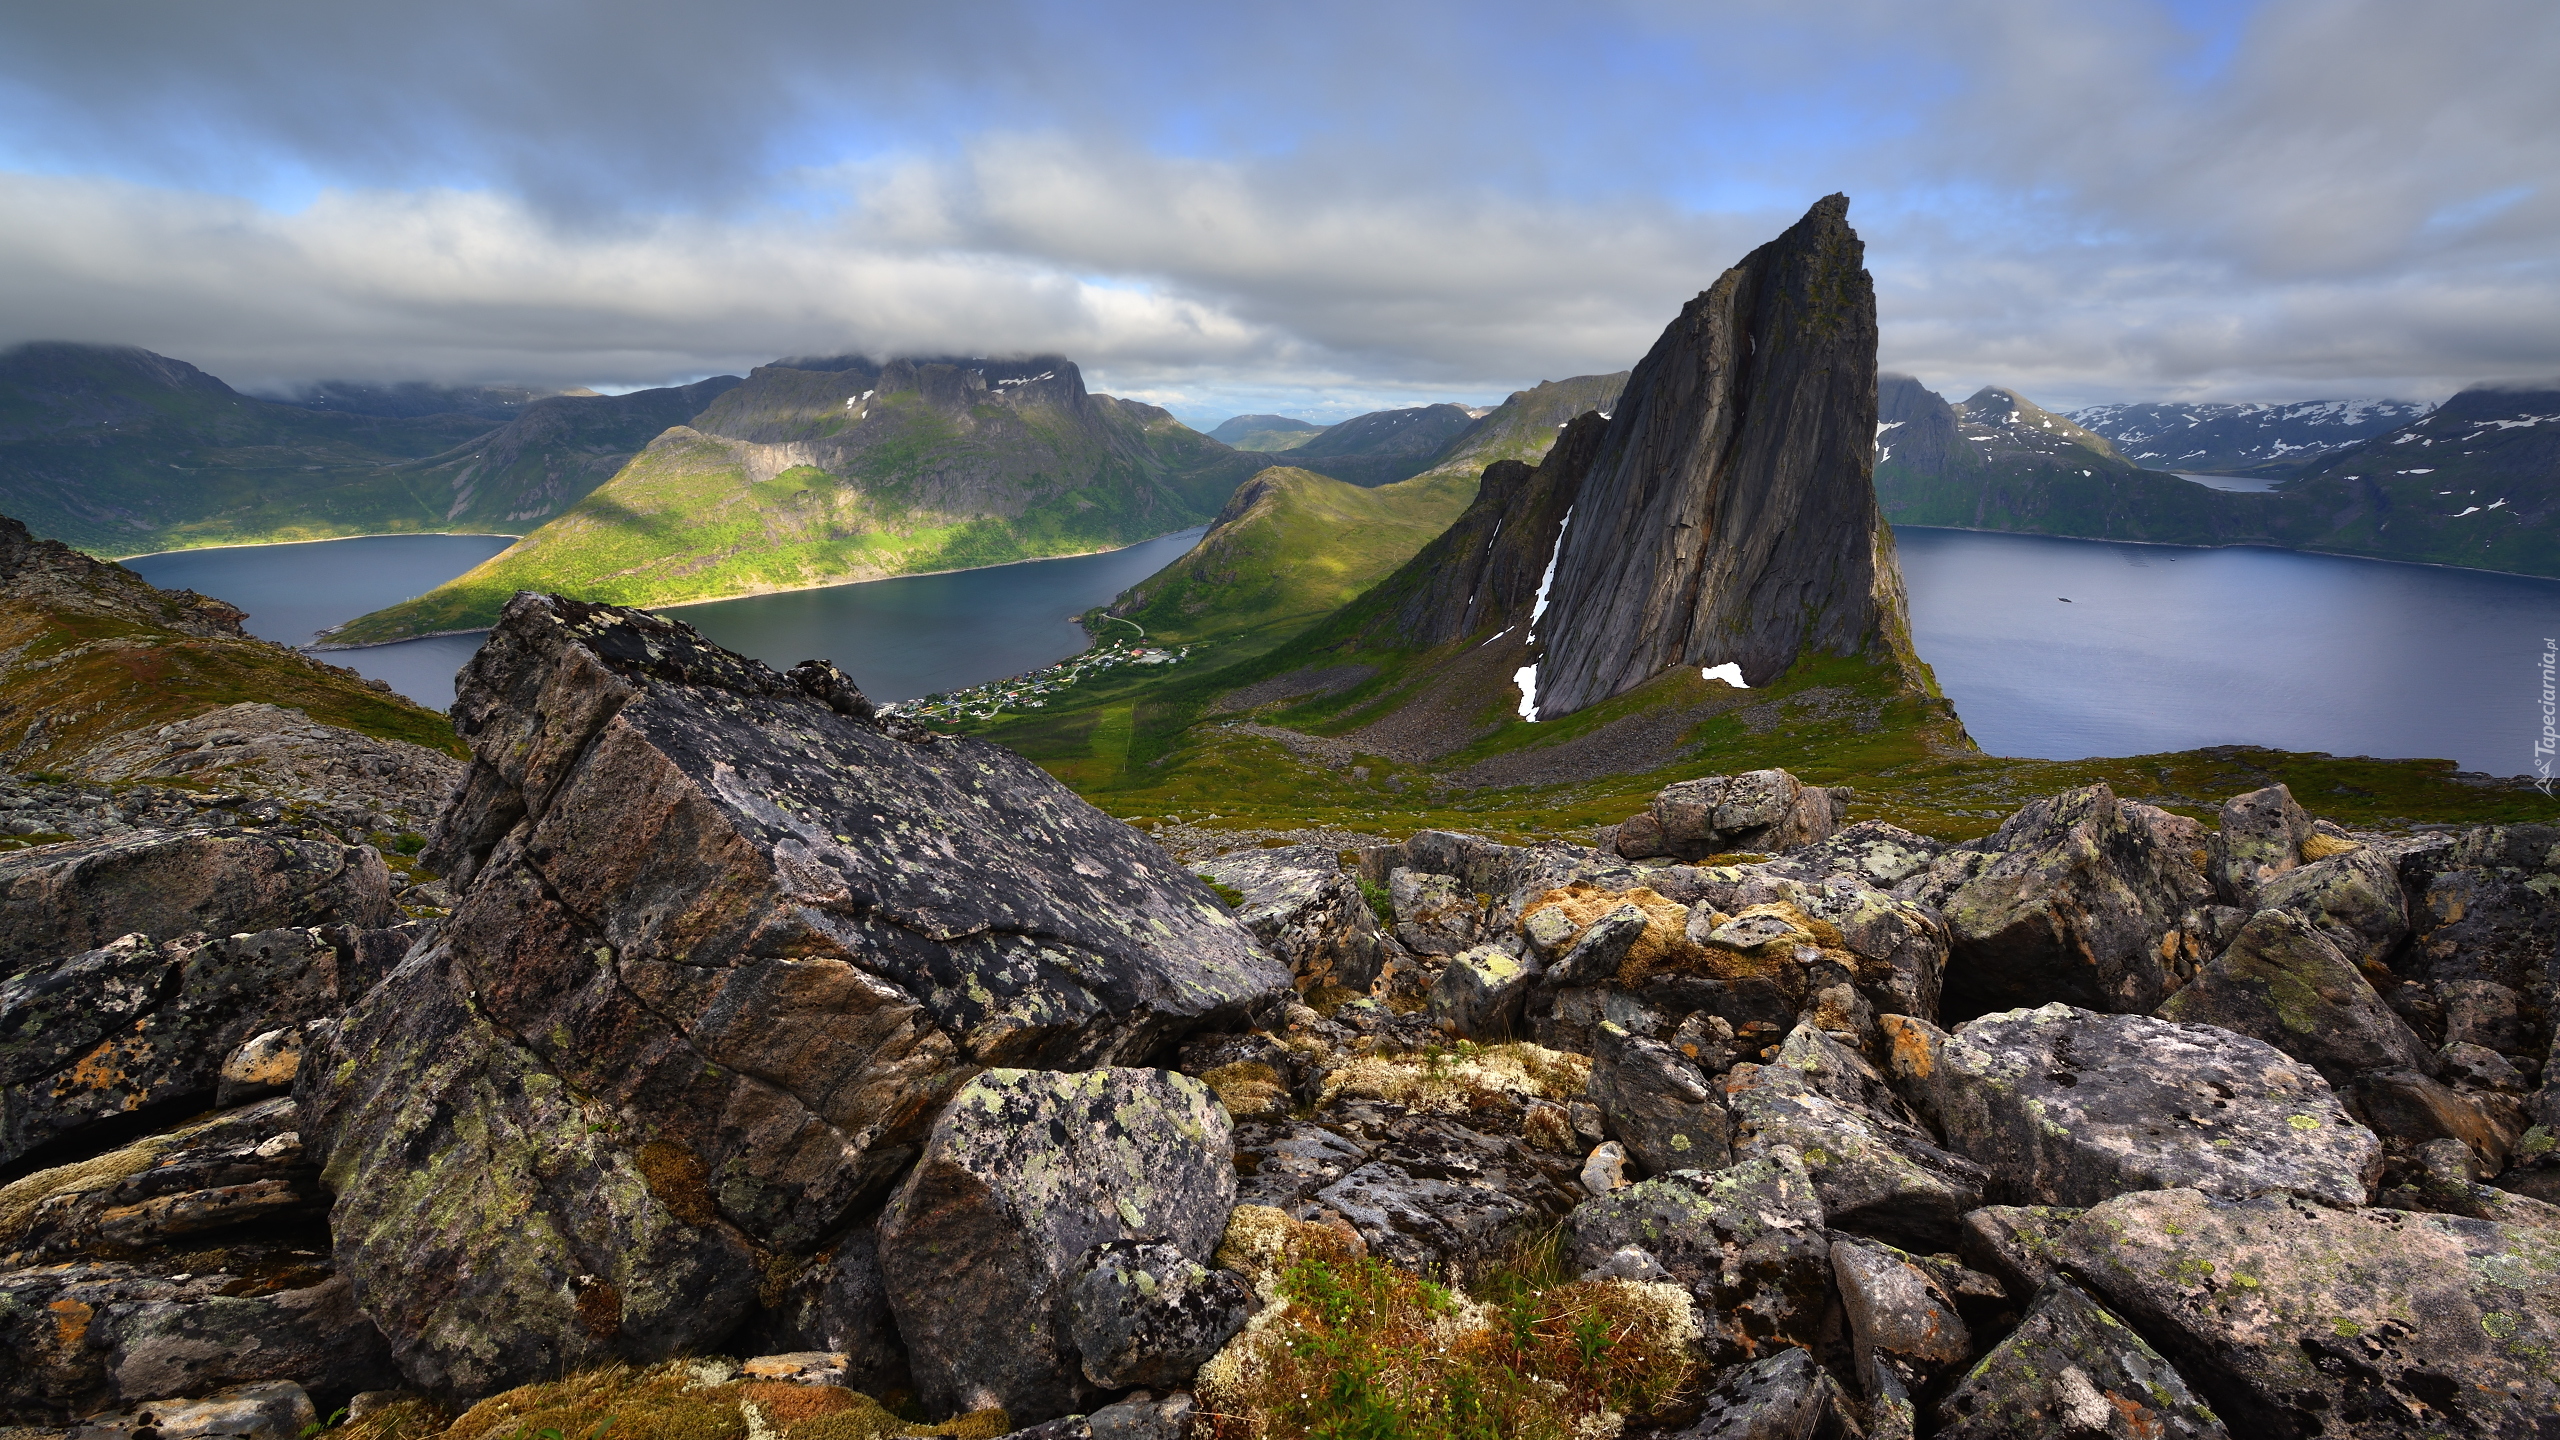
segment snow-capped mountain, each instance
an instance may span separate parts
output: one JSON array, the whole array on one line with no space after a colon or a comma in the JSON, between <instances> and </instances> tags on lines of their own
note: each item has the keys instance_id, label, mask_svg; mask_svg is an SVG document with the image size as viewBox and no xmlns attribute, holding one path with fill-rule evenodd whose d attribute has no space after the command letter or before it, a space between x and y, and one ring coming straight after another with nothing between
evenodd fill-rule
<instances>
[{"instance_id":1,"label":"snow-capped mountain","mask_svg":"<svg viewBox=\"0 0 2560 1440\"><path fill-rule=\"evenodd\" d=\"M2069 418L2109 441L2120 455L2145 468L2205 473L2284 472L2424 417L2432 407L2414 402L2387 400L2329 400L2286 403L2153 403L2100 405L2069 413Z\"/></svg>"}]
</instances>

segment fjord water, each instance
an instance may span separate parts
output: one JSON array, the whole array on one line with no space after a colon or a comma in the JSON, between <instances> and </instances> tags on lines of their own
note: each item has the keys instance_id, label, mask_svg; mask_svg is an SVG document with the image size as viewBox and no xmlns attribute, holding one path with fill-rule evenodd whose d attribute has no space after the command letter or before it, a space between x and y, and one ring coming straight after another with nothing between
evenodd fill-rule
<instances>
[{"instance_id":1,"label":"fjord water","mask_svg":"<svg viewBox=\"0 0 2560 1440\"><path fill-rule=\"evenodd\" d=\"M2544 636L2560 636L2560 581L2255 548L2198 549L1901 527L1896 539L1910 597L1915 644L1978 742L1990 753L2059 759L2241 744L2359 756L2445 758L2496 775L2530 774L2539 729Z\"/></svg>"},{"instance_id":2,"label":"fjord water","mask_svg":"<svg viewBox=\"0 0 2560 1440\"><path fill-rule=\"evenodd\" d=\"M665 612L691 623L716 642L781 668L812 658L832 658L876 701L907 699L1034 670L1082 650L1087 642L1074 617L1105 602L1186 552L1206 528L1197 527L1114 551L671 608ZM197 589L247 609L250 633L286 644L307 644L318 630L424 592L481 562L510 543L504 536L389 536L289 545L175 552L124 562L157 585ZM322 658L384 681L408 697L441 710L452 703L454 675L479 648L484 634L475 632L324 653Z\"/></svg>"},{"instance_id":3,"label":"fjord water","mask_svg":"<svg viewBox=\"0 0 2560 1440\"><path fill-rule=\"evenodd\" d=\"M2531 773L2544 635L2560 636L2560 581L2257 549L2201 550L1905 527L1897 533L1918 647L1978 741L1992 753L2053 758L2136 754L2232 742L2390 757L2439 757L2502 776ZM1085 642L1072 618L1182 555L1201 532L1189 530L1114 552L681 607L671 611L721 643L779 666L831 657L878 700L910 698L1024 672L1076 652ZM149 556L126 562L157 584L195 588L249 609L253 634L303 644L320 628L424 591L494 553L503 537L398 536ZM325 654L433 707L450 705L453 675L482 642L476 633Z\"/></svg>"}]
</instances>

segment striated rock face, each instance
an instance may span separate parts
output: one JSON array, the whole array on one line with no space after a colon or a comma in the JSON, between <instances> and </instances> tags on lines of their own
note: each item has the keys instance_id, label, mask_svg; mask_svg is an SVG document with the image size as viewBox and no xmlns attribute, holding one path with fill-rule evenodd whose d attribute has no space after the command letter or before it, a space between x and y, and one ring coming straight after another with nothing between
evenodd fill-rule
<instances>
[{"instance_id":1,"label":"striated rock face","mask_svg":"<svg viewBox=\"0 0 2560 1440\"><path fill-rule=\"evenodd\" d=\"M477 758L428 855L461 891L445 929L306 1068L307 1141L327 1153L341 1260L414 1376L457 1391L522 1381L557 1363L547 1338L565 1333L599 1356L655 1357L722 1339L767 1257L792 1260L824 1247L909 1164L942 1102L984 1065L1085 1068L1148 1058L1200 1023L1280 1001L1290 976L1171 858L1010 752L977 742L892 736L834 667L812 662L784 675L711 645L688 627L634 611L521 594L463 677L454 713ZM513 1275L525 1309L496 1303Z\"/></svg>"},{"instance_id":2,"label":"striated rock face","mask_svg":"<svg viewBox=\"0 0 2560 1440\"><path fill-rule=\"evenodd\" d=\"M1538 714L1551 720L1628 690L1673 665L1739 664L1746 683L1760 685L1783 675L1805 650L1910 657L1907 609L1890 533L1877 508L1872 479L1876 415L1876 324L1872 283L1842 195L1831 195L1687 305L1633 372L1581 487L1555 563L1538 686Z\"/></svg>"}]
</instances>

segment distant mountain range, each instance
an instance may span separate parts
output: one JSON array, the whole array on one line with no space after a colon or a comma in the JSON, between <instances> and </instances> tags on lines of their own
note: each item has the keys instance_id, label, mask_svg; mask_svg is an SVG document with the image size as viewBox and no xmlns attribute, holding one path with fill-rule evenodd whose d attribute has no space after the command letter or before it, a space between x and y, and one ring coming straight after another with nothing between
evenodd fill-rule
<instances>
[{"instance_id":1,"label":"distant mountain range","mask_svg":"<svg viewBox=\"0 0 2560 1440\"><path fill-rule=\"evenodd\" d=\"M2414 402L2387 400L2332 400L2288 403L2124 404L2102 405L2071 412L2069 418L2109 442L2128 461L2154 469L2221 474L2277 475L2290 473L2325 455L2422 419L2432 407Z\"/></svg>"},{"instance_id":2,"label":"distant mountain range","mask_svg":"<svg viewBox=\"0 0 2560 1440\"><path fill-rule=\"evenodd\" d=\"M1276 415L1252 414L1232 417L1208 432L1210 437L1241 451L1265 452L1289 449L1316 437L1328 428L1321 423Z\"/></svg>"},{"instance_id":3,"label":"distant mountain range","mask_svg":"<svg viewBox=\"0 0 2560 1440\"><path fill-rule=\"evenodd\" d=\"M1893 523L2183 545L2246 544L2560 576L2560 386L2475 386L2416 418L2310 459L2269 491L2219 490L2129 462L2105 436L2003 389L1988 388L1953 406L1908 376L1880 377L1877 495Z\"/></svg>"}]
</instances>

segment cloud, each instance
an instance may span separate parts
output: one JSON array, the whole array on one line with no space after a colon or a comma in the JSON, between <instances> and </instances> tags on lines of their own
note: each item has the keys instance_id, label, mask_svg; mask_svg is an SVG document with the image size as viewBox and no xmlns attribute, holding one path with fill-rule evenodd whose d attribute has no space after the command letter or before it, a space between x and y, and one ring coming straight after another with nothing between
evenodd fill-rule
<instances>
[{"instance_id":1,"label":"cloud","mask_svg":"<svg viewBox=\"0 0 2560 1440\"><path fill-rule=\"evenodd\" d=\"M772 0L708 16L661 1L366 11L271 1L224 7L22 7L0 23L0 338L117 339L178 355L245 385L335 375L641 385L829 351L1066 351L1105 384L1189 407L1321 411L1463 396L1631 364L1684 299L1830 189L1848 189L1879 285L1887 362L1959 393L1996 381L2059 405L2122 397L2440 394L2471 377L2560 372L2560 9L2535 0L2287 0L2218 8L2204 31L2148 0L1832 4L1312 6L1235 12L999 3L960 10Z\"/></svg>"}]
</instances>

